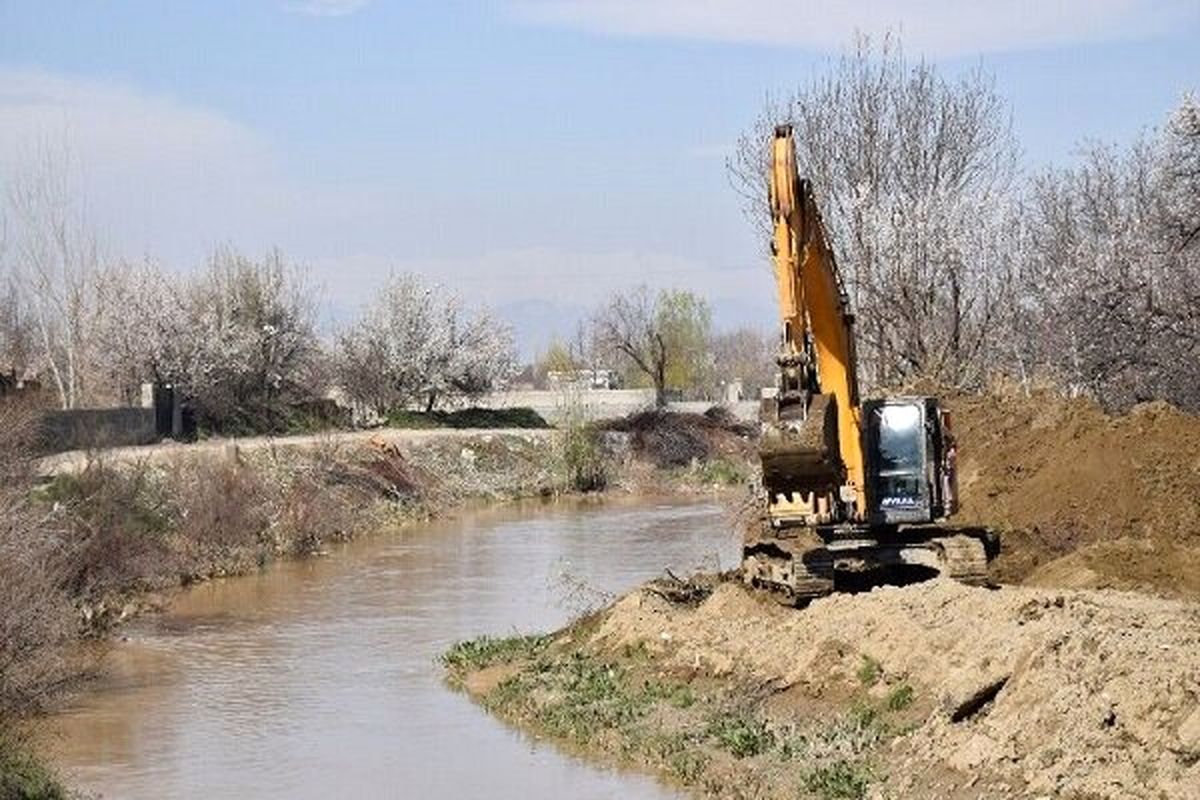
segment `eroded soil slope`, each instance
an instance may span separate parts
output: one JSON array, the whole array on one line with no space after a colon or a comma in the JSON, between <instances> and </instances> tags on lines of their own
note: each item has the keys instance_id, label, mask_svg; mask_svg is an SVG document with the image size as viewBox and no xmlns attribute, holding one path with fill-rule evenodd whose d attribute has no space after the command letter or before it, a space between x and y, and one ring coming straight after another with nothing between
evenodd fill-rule
<instances>
[{"instance_id":1,"label":"eroded soil slope","mask_svg":"<svg viewBox=\"0 0 1200 800\"><path fill-rule=\"evenodd\" d=\"M1004 549L997 566L1000 580L1059 586L1135 589L1170 596L1200 598L1200 418L1159 403L1141 405L1125 416L1108 416L1092 402L1047 395L1024 396L964 395L947 397L961 446L960 477L964 521L988 525L1003 532Z\"/></svg>"},{"instance_id":2,"label":"eroded soil slope","mask_svg":"<svg viewBox=\"0 0 1200 800\"><path fill-rule=\"evenodd\" d=\"M910 686L923 719L871 759L870 773L880 778L873 792L887 796L981 797L985 796L1198 797L1200 787L1200 608L1184 603L1112 591L1064 591L1017 587L993 591L939 581L913 586L825 598L800 611L779 607L735 583L725 583L697 607L672 603L649 590L633 592L606 612L588 645L612 653L643 648L661 673L694 680L715 677L727 685L760 686L766 696L761 709L776 725L789 709L807 715L826 704L844 703L848 692L862 681L864 664L878 665L872 692L881 697L901 686Z\"/></svg>"}]
</instances>

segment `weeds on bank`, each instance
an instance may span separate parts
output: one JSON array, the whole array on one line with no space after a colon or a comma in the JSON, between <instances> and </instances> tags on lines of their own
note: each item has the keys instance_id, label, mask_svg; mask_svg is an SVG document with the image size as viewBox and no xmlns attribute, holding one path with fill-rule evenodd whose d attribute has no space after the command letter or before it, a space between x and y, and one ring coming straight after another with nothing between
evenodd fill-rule
<instances>
[{"instance_id":1,"label":"weeds on bank","mask_svg":"<svg viewBox=\"0 0 1200 800\"><path fill-rule=\"evenodd\" d=\"M69 795L55 771L38 759L26 742L8 730L0 726L0 798L7 800L65 800ZM0 720L0 725L7 724Z\"/></svg>"},{"instance_id":2,"label":"weeds on bank","mask_svg":"<svg viewBox=\"0 0 1200 800\"><path fill-rule=\"evenodd\" d=\"M699 482L707 485L728 486L733 486L746 483L750 480L751 474L747 464L737 462L721 457L717 457L699 464L696 469L696 477Z\"/></svg>"},{"instance_id":3,"label":"weeds on bank","mask_svg":"<svg viewBox=\"0 0 1200 800\"><path fill-rule=\"evenodd\" d=\"M590 422L580 399L576 394L564 394L558 427L561 433L558 442L558 459L566 488L580 492L598 491L605 488L609 479L601 432L598 427Z\"/></svg>"},{"instance_id":4,"label":"weeds on bank","mask_svg":"<svg viewBox=\"0 0 1200 800\"><path fill-rule=\"evenodd\" d=\"M882 667L879 661L863 654L861 663L857 671L857 675L858 679L863 686L868 688L874 686L882 676Z\"/></svg>"},{"instance_id":5,"label":"weeds on bank","mask_svg":"<svg viewBox=\"0 0 1200 800\"><path fill-rule=\"evenodd\" d=\"M912 704L914 697L914 690L909 684L901 684L890 691L885 702L886 706L889 711L900 711L908 707Z\"/></svg>"},{"instance_id":6,"label":"weeds on bank","mask_svg":"<svg viewBox=\"0 0 1200 800\"><path fill-rule=\"evenodd\" d=\"M775 735L767 726L766 721L744 714L721 714L710 721L706 731L708 737L719 747L729 752L736 758L740 759L761 754L772 748L776 739Z\"/></svg>"},{"instance_id":7,"label":"weeds on bank","mask_svg":"<svg viewBox=\"0 0 1200 800\"><path fill-rule=\"evenodd\" d=\"M469 672L500 664L511 663L520 659L535 657L543 651L550 641L549 637L532 635L501 638L486 636L458 642L440 657L443 665L449 669L461 673Z\"/></svg>"},{"instance_id":8,"label":"weeds on bank","mask_svg":"<svg viewBox=\"0 0 1200 800\"><path fill-rule=\"evenodd\" d=\"M485 706L499 715L550 736L647 763L686 785L702 785L719 795L733 777L726 767L710 769L717 760L729 765L746 761L757 778L821 800L852 800L865 797L870 784L879 779L870 760L879 747L902 730L889 715L911 706L915 692L907 683L895 687L879 702L863 697L842 714L830 720L799 720L793 725L773 723L733 696L699 695L690 683L639 677L643 670L653 667L653 657L645 647L627 645L615 661L580 650L565 652L551 647L545 637L484 638L456 644L442 659L454 676L497 664L518 664L517 670L481 699ZM864 684L881 679L882 669L877 662L865 661L860 676Z\"/></svg>"},{"instance_id":9,"label":"weeds on bank","mask_svg":"<svg viewBox=\"0 0 1200 800\"><path fill-rule=\"evenodd\" d=\"M801 784L805 790L824 800L860 800L865 797L874 776L867 764L861 761L838 760L831 763L804 770L801 777Z\"/></svg>"}]
</instances>

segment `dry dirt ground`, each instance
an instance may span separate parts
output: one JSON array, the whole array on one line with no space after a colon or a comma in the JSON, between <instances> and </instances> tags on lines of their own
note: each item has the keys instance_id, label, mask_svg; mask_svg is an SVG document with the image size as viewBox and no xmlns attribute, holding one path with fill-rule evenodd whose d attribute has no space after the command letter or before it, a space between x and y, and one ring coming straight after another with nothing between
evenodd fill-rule
<instances>
[{"instance_id":1,"label":"dry dirt ground","mask_svg":"<svg viewBox=\"0 0 1200 800\"><path fill-rule=\"evenodd\" d=\"M473 663L451 664L466 690L496 713L522 727L615 762L644 767L703 796L754 798L1200 798L1200 606L1126 592L1013 587L991 590L942 581L823 598L802 611L783 607L728 580L699 603L670 599L654 584L631 593L601 614L551 637L482 647L491 654Z\"/></svg>"},{"instance_id":2,"label":"dry dirt ground","mask_svg":"<svg viewBox=\"0 0 1200 800\"><path fill-rule=\"evenodd\" d=\"M1200 418L1160 403L1144 404L1124 415L1110 416L1085 399L1066 400L1049 393L1029 397L998 394L947 396L960 444L960 483L963 521L994 527L1002 532L1003 550L996 567L999 580L1057 587L1130 589L1173 597L1200 599Z\"/></svg>"},{"instance_id":3,"label":"dry dirt ground","mask_svg":"<svg viewBox=\"0 0 1200 800\"><path fill-rule=\"evenodd\" d=\"M623 599L603 618L593 644L611 651L642 642L665 672L688 672L768 687L776 701L799 707L844 696L866 661L879 665L879 680L872 690L878 696L906 684L928 709L918 726L877 755L879 771L889 776L875 790L883 796L950 796L1200 797L1200 607L1113 591L1063 591L1015 587L994 591L938 581L920 585L824 598L801 612L782 608L732 583L723 584L697 608L674 604L653 593L636 592Z\"/></svg>"}]
</instances>

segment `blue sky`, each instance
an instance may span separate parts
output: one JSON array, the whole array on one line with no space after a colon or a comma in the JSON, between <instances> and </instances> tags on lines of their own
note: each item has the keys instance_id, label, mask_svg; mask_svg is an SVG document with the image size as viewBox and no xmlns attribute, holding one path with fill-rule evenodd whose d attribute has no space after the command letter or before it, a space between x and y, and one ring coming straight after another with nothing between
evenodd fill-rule
<instances>
[{"instance_id":1,"label":"blue sky","mask_svg":"<svg viewBox=\"0 0 1200 800\"><path fill-rule=\"evenodd\" d=\"M1127 141L1143 127L1159 123L1185 89L1200 90L1200 0L958 3L947 0L828 2L809 0L255 0L191 2L100 0L0 0L0 171L13 168L28 140L46 134L67 136L80 159L90 212L113 253L154 256L181 268L193 266L218 242L256 252L275 244L310 267L327 292L327 315L342 316L368 298L390 270L414 269L518 317L525 332L535 326L567 328L574 317L613 289L641 282L697 289L712 298L720 322L771 325L772 288L757 245L724 174L724 156L770 92L780 93L808 79L860 30L900 27L910 55L934 58L951 74L983 63L1010 102L1027 169L1067 162L1082 138Z\"/></svg>"}]
</instances>

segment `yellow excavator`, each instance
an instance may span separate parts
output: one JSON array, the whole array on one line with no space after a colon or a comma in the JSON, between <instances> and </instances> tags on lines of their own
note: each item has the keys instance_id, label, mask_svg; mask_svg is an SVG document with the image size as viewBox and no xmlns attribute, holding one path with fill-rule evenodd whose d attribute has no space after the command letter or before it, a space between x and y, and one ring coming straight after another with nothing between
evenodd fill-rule
<instances>
[{"instance_id":1,"label":"yellow excavator","mask_svg":"<svg viewBox=\"0 0 1200 800\"><path fill-rule=\"evenodd\" d=\"M986 529L948 526L946 522L957 510L956 447L949 414L936 397L905 396L859 401L853 318L810 182L799 177L791 127L779 126L773 134L768 194L773 223L772 249L782 325L778 380L774 396L763 398L761 413L763 432L761 441L763 520L747 534L743 554L744 581L797 604L832 592L900 578L904 582L942 574L974 585L988 582L988 562L998 551L998 540Z\"/></svg>"}]
</instances>

